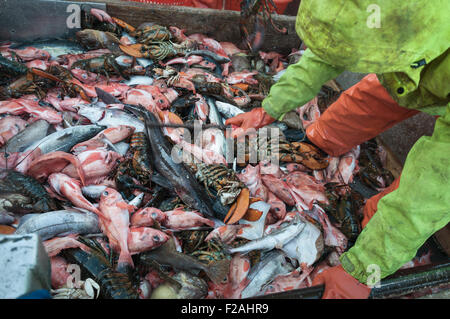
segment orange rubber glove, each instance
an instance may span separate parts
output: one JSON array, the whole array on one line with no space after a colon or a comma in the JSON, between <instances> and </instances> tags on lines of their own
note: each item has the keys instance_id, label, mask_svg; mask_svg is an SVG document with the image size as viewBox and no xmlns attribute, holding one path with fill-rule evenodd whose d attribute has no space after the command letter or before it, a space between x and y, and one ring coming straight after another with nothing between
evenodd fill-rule
<instances>
[{"instance_id":1,"label":"orange rubber glove","mask_svg":"<svg viewBox=\"0 0 450 319\"><path fill-rule=\"evenodd\" d=\"M233 129L233 136L236 137L245 134L247 130L252 128L256 130L269 124L273 123L276 120L270 116L263 108L259 107L260 108L255 108L248 112L242 113L230 119L226 120L225 125L235 125L240 128Z\"/></svg>"},{"instance_id":2,"label":"orange rubber glove","mask_svg":"<svg viewBox=\"0 0 450 319\"><path fill-rule=\"evenodd\" d=\"M339 265L325 270L316 276L312 282L312 286L325 284L325 290L321 299L366 299L370 296L371 288L361 283L349 274Z\"/></svg>"}]
</instances>

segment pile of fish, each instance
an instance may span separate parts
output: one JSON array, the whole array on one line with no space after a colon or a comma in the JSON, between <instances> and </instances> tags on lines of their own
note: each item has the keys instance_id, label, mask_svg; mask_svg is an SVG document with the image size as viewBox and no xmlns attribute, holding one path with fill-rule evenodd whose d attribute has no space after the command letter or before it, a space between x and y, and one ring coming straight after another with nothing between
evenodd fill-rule
<instances>
[{"instance_id":1,"label":"pile of fish","mask_svg":"<svg viewBox=\"0 0 450 319\"><path fill-rule=\"evenodd\" d=\"M178 28L145 23L136 28L100 10L84 11L83 30L78 32L76 42L49 41L29 44L3 43L0 47L0 233L39 234L51 260L54 298L94 298L93 287L97 287L101 298L244 298L310 286L315 275L324 269L339 264L339 256L350 247L360 232L361 207L366 199L381 191L392 182L392 175L385 169L386 153L372 140L339 157L330 157L304 141L304 129L320 117L317 97L271 126L280 129L279 165L265 160L237 162L227 158L227 149L237 145L228 143L223 128L226 119L259 106L287 65L301 58L302 51L294 50L288 57L275 52L247 52L228 42L220 42L201 34L187 35ZM73 263L83 268L83 285L72 282ZM203 125L202 134L192 141L186 137L194 132L188 126ZM176 161L177 155L189 160Z\"/></svg>"}]
</instances>

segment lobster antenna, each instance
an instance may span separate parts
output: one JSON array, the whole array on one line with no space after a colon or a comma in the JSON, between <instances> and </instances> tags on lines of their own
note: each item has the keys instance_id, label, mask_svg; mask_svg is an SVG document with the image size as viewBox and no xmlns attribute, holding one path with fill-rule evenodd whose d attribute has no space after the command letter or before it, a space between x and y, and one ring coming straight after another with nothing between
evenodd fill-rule
<instances>
[{"instance_id":1,"label":"lobster antenna","mask_svg":"<svg viewBox=\"0 0 450 319\"><path fill-rule=\"evenodd\" d=\"M7 159L9 156L10 155L6 152L6 148L4 150L5 166L7 171L8 167L8 164Z\"/></svg>"},{"instance_id":2,"label":"lobster antenna","mask_svg":"<svg viewBox=\"0 0 450 319\"><path fill-rule=\"evenodd\" d=\"M30 155L44 142L42 141L30 152L28 153L30 154L28 154L18 163L14 165L14 169L21 163Z\"/></svg>"}]
</instances>

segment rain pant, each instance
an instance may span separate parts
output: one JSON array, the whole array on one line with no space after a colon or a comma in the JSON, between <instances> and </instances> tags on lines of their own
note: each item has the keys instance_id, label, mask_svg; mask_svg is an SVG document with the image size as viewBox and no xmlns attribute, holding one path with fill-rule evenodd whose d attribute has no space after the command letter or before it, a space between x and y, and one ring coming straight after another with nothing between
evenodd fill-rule
<instances>
[{"instance_id":1,"label":"rain pant","mask_svg":"<svg viewBox=\"0 0 450 319\"><path fill-rule=\"evenodd\" d=\"M368 200L364 208L363 230L352 248L341 256L342 267L361 282L366 283L367 277L371 275L373 270L369 265L377 265L381 271L380 279L393 273L414 257L417 251L430 236L450 222L450 104L448 104L445 115L437 119L433 135L421 137L412 148L407 157L401 178L396 179L388 188ZM370 139L399 122L414 115L418 112L399 106L390 96L386 89L380 84L375 75L371 74L343 93L324 113L319 119L307 128L307 135L312 142L334 156L339 156L364 141Z\"/></svg>"},{"instance_id":2,"label":"rain pant","mask_svg":"<svg viewBox=\"0 0 450 319\"><path fill-rule=\"evenodd\" d=\"M361 282L366 283L368 278L372 273L371 265L377 265L381 271L380 279L385 277L395 272L405 263L415 257L417 251L429 237L449 223L450 219L450 103L446 109L445 116L438 117L432 137L424 136L417 141L408 154L402 173L401 178L396 180L385 192L386 194L376 203L376 199L370 199L368 205L365 209L366 221L370 218L371 205L375 204L377 211L366 225L352 248L341 256L341 262L344 269L350 274Z\"/></svg>"},{"instance_id":3,"label":"rain pant","mask_svg":"<svg viewBox=\"0 0 450 319\"><path fill-rule=\"evenodd\" d=\"M297 32L308 48L298 63L289 66L281 78L271 89L262 106L269 115L280 120L289 111L305 104L315 96L326 81L336 78L344 70L363 73L374 73L346 92L325 112L319 120L307 129L309 139L332 155L337 156L420 111L439 116L432 137L422 136L412 148L406 160L401 179L397 180L384 192L369 200L365 210L366 215L365 226L353 247L341 256L342 267L350 274L364 284L373 273L373 264L381 270L380 279L393 273L414 257L418 249L434 233L445 226L450 220L450 59L449 54L450 26L447 22L450 2L446 0L380 0L375 3L370 0L301 0L296 26Z\"/></svg>"}]
</instances>

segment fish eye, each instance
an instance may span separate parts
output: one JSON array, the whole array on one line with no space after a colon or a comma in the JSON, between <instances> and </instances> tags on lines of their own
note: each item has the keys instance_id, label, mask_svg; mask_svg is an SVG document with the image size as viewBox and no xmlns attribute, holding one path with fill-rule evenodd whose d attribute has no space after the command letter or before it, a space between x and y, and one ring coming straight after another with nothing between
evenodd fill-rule
<instances>
[{"instance_id":1,"label":"fish eye","mask_svg":"<svg viewBox=\"0 0 450 319\"><path fill-rule=\"evenodd\" d=\"M280 208L277 207L277 208L274 209L278 212L279 210L280 212Z\"/></svg>"},{"instance_id":2,"label":"fish eye","mask_svg":"<svg viewBox=\"0 0 450 319\"><path fill-rule=\"evenodd\" d=\"M161 99L159 101L159 103L163 104L161 103L165 102Z\"/></svg>"},{"instance_id":3,"label":"fish eye","mask_svg":"<svg viewBox=\"0 0 450 319\"><path fill-rule=\"evenodd\" d=\"M109 194L108 191L104 191L103 194L105 196L107 196Z\"/></svg>"},{"instance_id":4,"label":"fish eye","mask_svg":"<svg viewBox=\"0 0 450 319\"><path fill-rule=\"evenodd\" d=\"M85 79L87 78L87 74L82 74L82 78Z\"/></svg>"},{"instance_id":5,"label":"fish eye","mask_svg":"<svg viewBox=\"0 0 450 319\"><path fill-rule=\"evenodd\" d=\"M160 240L159 236L155 235L156 236L153 236L154 241L159 242L157 241L161 241Z\"/></svg>"},{"instance_id":6,"label":"fish eye","mask_svg":"<svg viewBox=\"0 0 450 319\"><path fill-rule=\"evenodd\" d=\"M240 172L243 173L245 174L246 173L246 169L244 169Z\"/></svg>"},{"instance_id":7,"label":"fish eye","mask_svg":"<svg viewBox=\"0 0 450 319\"><path fill-rule=\"evenodd\" d=\"M152 213L151 216L151 217L156 219L157 218L157 214L156 213Z\"/></svg>"}]
</instances>

